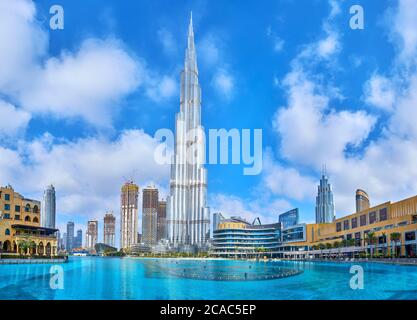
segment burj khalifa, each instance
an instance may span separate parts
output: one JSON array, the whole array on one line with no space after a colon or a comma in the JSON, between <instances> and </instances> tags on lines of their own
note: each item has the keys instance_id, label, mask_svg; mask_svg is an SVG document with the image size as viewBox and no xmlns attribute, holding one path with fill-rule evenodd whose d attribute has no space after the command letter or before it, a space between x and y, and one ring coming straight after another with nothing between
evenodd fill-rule
<instances>
[{"instance_id":1,"label":"burj khalifa","mask_svg":"<svg viewBox=\"0 0 417 320\"><path fill-rule=\"evenodd\" d=\"M207 171L204 165L205 161L205 146L204 129L201 124L201 89L199 85L196 51L194 40L193 24L191 16L188 32L188 42L185 57L184 69L181 74L180 99L180 111L176 114L175 150L171 166L170 189L170 195L167 201L167 213L168 237L171 243L178 246L187 245L200 247L206 245L209 239L210 211L207 205Z\"/></svg>"}]
</instances>

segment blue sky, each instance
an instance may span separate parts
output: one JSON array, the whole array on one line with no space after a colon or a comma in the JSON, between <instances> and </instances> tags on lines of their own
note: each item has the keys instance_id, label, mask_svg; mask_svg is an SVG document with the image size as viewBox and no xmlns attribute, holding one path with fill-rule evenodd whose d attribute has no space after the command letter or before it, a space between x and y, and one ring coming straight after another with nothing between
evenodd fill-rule
<instances>
[{"instance_id":1,"label":"blue sky","mask_svg":"<svg viewBox=\"0 0 417 320\"><path fill-rule=\"evenodd\" d=\"M369 193L373 204L414 195L417 191L417 170L414 163L417 155L417 130L412 120L416 115L416 93L417 9L413 0L368 1L296 0L264 1L176 1L174 5L165 1L60 0L54 1L4 0L0 4L0 120L0 184L11 183L20 193L40 199L46 184L55 183L58 196L58 224L61 228L70 219L83 228L89 218L102 219L106 210L113 210L119 219L119 189L125 179L132 178L142 187L155 182L165 196L168 189L169 169L153 162L154 132L160 128L174 128L174 117L179 108L179 75L183 62L189 16L192 10L203 99L203 125L207 128L263 129L263 172L256 176L243 176L242 166L209 165L209 206L228 215L240 215L252 219L259 215L265 222L276 220L279 213L294 207L300 207L302 221L314 221L314 199L322 165L326 163L335 194L336 212L339 217L354 210L354 191L362 187ZM65 30L49 30L49 7L58 3L64 8ZM349 7L359 3L364 8L365 30L351 30Z\"/></svg>"}]
</instances>

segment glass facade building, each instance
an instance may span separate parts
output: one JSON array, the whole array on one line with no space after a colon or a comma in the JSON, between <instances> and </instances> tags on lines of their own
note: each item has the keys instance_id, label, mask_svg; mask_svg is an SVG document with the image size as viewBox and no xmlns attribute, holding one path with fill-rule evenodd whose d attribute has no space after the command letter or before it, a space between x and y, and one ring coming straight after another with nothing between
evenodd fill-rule
<instances>
[{"instance_id":1,"label":"glass facade building","mask_svg":"<svg viewBox=\"0 0 417 320\"><path fill-rule=\"evenodd\" d=\"M279 215L279 224L280 222L283 229L299 224L299 212L298 208L296 208Z\"/></svg>"},{"instance_id":2,"label":"glass facade building","mask_svg":"<svg viewBox=\"0 0 417 320\"><path fill-rule=\"evenodd\" d=\"M242 219L234 218L232 219L228 219L219 224L218 229L213 232L213 241L211 251L211 255L224 256L231 256L242 255L246 256L255 255L270 254L277 251L280 245L281 234L280 233L280 223L260 225L251 224Z\"/></svg>"}]
</instances>

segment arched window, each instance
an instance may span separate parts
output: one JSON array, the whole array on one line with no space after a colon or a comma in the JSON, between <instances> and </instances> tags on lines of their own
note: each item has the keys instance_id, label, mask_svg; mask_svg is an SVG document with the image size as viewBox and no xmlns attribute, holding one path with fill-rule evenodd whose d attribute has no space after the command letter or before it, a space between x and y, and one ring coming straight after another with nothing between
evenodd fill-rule
<instances>
[{"instance_id":1,"label":"arched window","mask_svg":"<svg viewBox=\"0 0 417 320\"><path fill-rule=\"evenodd\" d=\"M26 216L25 219L26 222L31 222L30 216Z\"/></svg>"},{"instance_id":2,"label":"arched window","mask_svg":"<svg viewBox=\"0 0 417 320\"><path fill-rule=\"evenodd\" d=\"M35 217L34 219L33 217L33 222L36 223L40 222L39 221L37 217Z\"/></svg>"},{"instance_id":3,"label":"arched window","mask_svg":"<svg viewBox=\"0 0 417 320\"><path fill-rule=\"evenodd\" d=\"M25 212L30 212L31 210L31 208L29 204L28 203L25 207Z\"/></svg>"},{"instance_id":4,"label":"arched window","mask_svg":"<svg viewBox=\"0 0 417 320\"><path fill-rule=\"evenodd\" d=\"M10 235L10 229L6 229L5 231L5 235L8 236Z\"/></svg>"},{"instance_id":5,"label":"arched window","mask_svg":"<svg viewBox=\"0 0 417 320\"><path fill-rule=\"evenodd\" d=\"M39 207L35 205L33 208L33 213L38 213L39 212L38 208Z\"/></svg>"}]
</instances>

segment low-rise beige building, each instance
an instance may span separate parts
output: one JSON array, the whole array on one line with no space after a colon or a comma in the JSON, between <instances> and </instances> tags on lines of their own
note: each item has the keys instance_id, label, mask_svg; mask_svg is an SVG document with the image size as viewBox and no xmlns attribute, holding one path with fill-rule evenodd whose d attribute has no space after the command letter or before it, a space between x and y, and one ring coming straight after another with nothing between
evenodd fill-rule
<instances>
[{"instance_id":1,"label":"low-rise beige building","mask_svg":"<svg viewBox=\"0 0 417 320\"><path fill-rule=\"evenodd\" d=\"M56 235L57 229L45 228L41 227L41 205L40 201L25 198L14 190L10 185L5 187L0 187L0 253L8 255L28 255L51 256L57 255L57 240Z\"/></svg>"}]
</instances>

